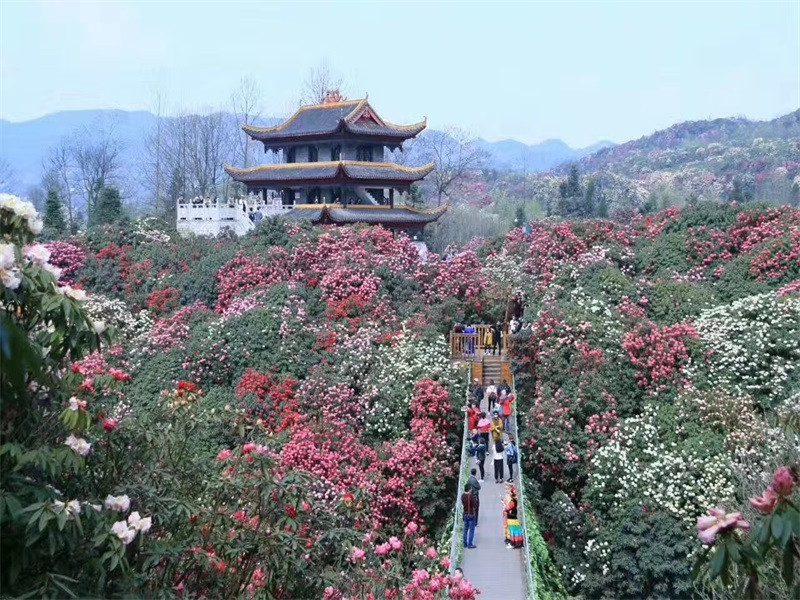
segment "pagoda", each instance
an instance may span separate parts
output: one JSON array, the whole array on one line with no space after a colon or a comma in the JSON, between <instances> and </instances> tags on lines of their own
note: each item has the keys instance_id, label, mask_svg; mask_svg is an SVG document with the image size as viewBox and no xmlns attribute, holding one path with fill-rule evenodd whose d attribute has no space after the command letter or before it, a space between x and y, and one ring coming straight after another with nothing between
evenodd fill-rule
<instances>
[{"instance_id":1,"label":"pagoda","mask_svg":"<svg viewBox=\"0 0 800 600\"><path fill-rule=\"evenodd\" d=\"M325 224L373 223L383 225L394 230L404 230L413 235L420 233L425 225L439 218L446 209L446 205L434 211L423 211L406 206L412 184L421 180L434 169L434 164L410 167L384 161L385 150L402 149L403 142L416 136L426 128L426 121L410 125L396 125L382 119L366 99L346 100L336 91L331 91L321 104L301 106L285 123L272 127L243 126L243 130L250 138L263 144L265 152L273 151L281 162L248 168L224 167L227 173L246 188L249 198L255 197L268 210L258 210L264 216L281 213L286 219L305 220Z\"/></svg>"}]
</instances>

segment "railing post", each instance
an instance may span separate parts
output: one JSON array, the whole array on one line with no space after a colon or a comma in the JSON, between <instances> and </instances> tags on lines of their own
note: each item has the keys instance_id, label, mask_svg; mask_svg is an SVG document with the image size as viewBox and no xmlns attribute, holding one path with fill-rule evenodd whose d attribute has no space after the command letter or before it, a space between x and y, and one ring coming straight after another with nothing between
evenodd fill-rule
<instances>
[{"instance_id":1,"label":"railing post","mask_svg":"<svg viewBox=\"0 0 800 600\"><path fill-rule=\"evenodd\" d=\"M520 523L523 531L524 541L525 563L526 576L528 589L528 597L532 600L536 600L536 588L532 570L531 555L526 523L526 506L523 469L522 467L523 459L517 417L517 410L518 398L514 379L512 374L511 378L512 392L514 396L513 410L512 414L513 418L513 432L517 443L518 463L517 462L519 482L518 500Z\"/></svg>"}]
</instances>

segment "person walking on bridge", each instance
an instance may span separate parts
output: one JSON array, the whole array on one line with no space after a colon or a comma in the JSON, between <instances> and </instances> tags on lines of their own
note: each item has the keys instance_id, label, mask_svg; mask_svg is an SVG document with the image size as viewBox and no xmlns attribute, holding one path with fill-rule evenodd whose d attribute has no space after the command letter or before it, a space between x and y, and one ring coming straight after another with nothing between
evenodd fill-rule
<instances>
[{"instance_id":1,"label":"person walking on bridge","mask_svg":"<svg viewBox=\"0 0 800 600\"><path fill-rule=\"evenodd\" d=\"M497 387L496 387L493 379L490 379L489 384L486 388L485 393L488 399L488 409L491 413L496 403L497 399Z\"/></svg>"},{"instance_id":2,"label":"person walking on bridge","mask_svg":"<svg viewBox=\"0 0 800 600\"><path fill-rule=\"evenodd\" d=\"M509 473L509 478L505 481L512 482L514 477L514 465L518 463L518 449L514 439L511 435L508 444L505 448L506 456L506 461L508 465Z\"/></svg>"},{"instance_id":3,"label":"person walking on bridge","mask_svg":"<svg viewBox=\"0 0 800 600\"><path fill-rule=\"evenodd\" d=\"M468 482L464 488L461 498L463 509L464 531L464 540L463 538L464 547L473 549L477 547L474 544L474 537L477 515L478 504Z\"/></svg>"},{"instance_id":4,"label":"person walking on bridge","mask_svg":"<svg viewBox=\"0 0 800 600\"><path fill-rule=\"evenodd\" d=\"M496 483L503 483L504 471L503 465L505 456L503 441L496 441L493 447L494 473Z\"/></svg>"}]
</instances>

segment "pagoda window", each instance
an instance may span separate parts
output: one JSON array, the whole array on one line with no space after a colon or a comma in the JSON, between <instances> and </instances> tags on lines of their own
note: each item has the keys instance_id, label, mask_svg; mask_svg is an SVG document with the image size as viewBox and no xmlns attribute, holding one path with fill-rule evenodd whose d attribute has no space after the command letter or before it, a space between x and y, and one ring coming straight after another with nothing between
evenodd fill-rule
<instances>
[{"instance_id":1,"label":"pagoda window","mask_svg":"<svg viewBox=\"0 0 800 600\"><path fill-rule=\"evenodd\" d=\"M317 188L312 188L308 191L307 196L307 204L316 204L320 203L321 195L321 191L319 187L315 187Z\"/></svg>"},{"instance_id":2,"label":"pagoda window","mask_svg":"<svg viewBox=\"0 0 800 600\"><path fill-rule=\"evenodd\" d=\"M316 146L312 145L308 146L308 162L318 162L318 150Z\"/></svg>"},{"instance_id":3,"label":"pagoda window","mask_svg":"<svg viewBox=\"0 0 800 600\"><path fill-rule=\"evenodd\" d=\"M360 161L373 162L373 150L372 146L366 145L362 145L357 147L357 160Z\"/></svg>"},{"instance_id":4,"label":"pagoda window","mask_svg":"<svg viewBox=\"0 0 800 600\"><path fill-rule=\"evenodd\" d=\"M289 163L295 163L296 161L296 149L292 147L292 148L287 149L286 154L286 162Z\"/></svg>"},{"instance_id":5,"label":"pagoda window","mask_svg":"<svg viewBox=\"0 0 800 600\"><path fill-rule=\"evenodd\" d=\"M336 145L331 148L331 161L337 161L341 160L341 154L342 154L340 145Z\"/></svg>"}]
</instances>

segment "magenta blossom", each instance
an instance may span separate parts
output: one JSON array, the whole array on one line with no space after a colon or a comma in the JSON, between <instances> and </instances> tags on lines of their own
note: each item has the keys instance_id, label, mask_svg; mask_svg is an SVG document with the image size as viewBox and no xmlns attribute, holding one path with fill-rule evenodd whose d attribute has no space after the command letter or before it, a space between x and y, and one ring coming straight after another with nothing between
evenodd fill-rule
<instances>
[{"instance_id":1,"label":"magenta blossom","mask_svg":"<svg viewBox=\"0 0 800 600\"><path fill-rule=\"evenodd\" d=\"M704 544L712 544L716 539L719 534L732 529L741 529L746 530L750 528L750 523L744 520L740 512L729 513L725 513L724 509L718 508L711 508L710 515L697 518L697 526L699 537Z\"/></svg>"},{"instance_id":2,"label":"magenta blossom","mask_svg":"<svg viewBox=\"0 0 800 600\"><path fill-rule=\"evenodd\" d=\"M796 483L793 475L790 469L786 467L781 467L775 472L771 488L780 496L789 496L793 493Z\"/></svg>"},{"instance_id":3,"label":"magenta blossom","mask_svg":"<svg viewBox=\"0 0 800 600\"><path fill-rule=\"evenodd\" d=\"M356 561L361 561L365 560L366 554L364 550L360 548L353 548L352 551L352 559Z\"/></svg>"},{"instance_id":4,"label":"magenta blossom","mask_svg":"<svg viewBox=\"0 0 800 600\"><path fill-rule=\"evenodd\" d=\"M777 504L779 497L772 486L768 486L761 497L751 497L749 500L754 509L765 515L771 514Z\"/></svg>"}]
</instances>

